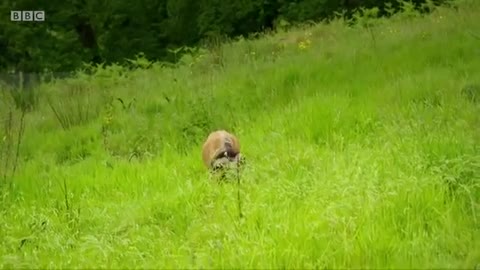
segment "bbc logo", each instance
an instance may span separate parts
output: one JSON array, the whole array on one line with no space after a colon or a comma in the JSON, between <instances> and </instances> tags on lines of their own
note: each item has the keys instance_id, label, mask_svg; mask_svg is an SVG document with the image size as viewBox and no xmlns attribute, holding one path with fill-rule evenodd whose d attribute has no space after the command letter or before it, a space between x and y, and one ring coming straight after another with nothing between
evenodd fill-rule
<instances>
[{"instance_id":1,"label":"bbc logo","mask_svg":"<svg viewBox=\"0 0 480 270\"><path fill-rule=\"evenodd\" d=\"M11 21L44 21L45 19L45 12L43 11L11 11Z\"/></svg>"}]
</instances>

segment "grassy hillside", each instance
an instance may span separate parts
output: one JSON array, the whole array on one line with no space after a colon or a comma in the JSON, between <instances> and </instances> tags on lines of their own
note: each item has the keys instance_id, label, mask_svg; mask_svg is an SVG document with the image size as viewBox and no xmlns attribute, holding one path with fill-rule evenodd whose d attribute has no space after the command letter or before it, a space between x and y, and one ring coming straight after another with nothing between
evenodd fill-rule
<instances>
[{"instance_id":1,"label":"grassy hillside","mask_svg":"<svg viewBox=\"0 0 480 270\"><path fill-rule=\"evenodd\" d=\"M118 67L97 69L92 76L83 75L42 85L37 92L35 108L27 113L16 173L12 177L21 119L21 112L8 113L15 103L4 91L0 108L2 127L1 161L2 191L0 210L0 267L5 268L300 268L472 268L480 263L480 48L480 1L466 1L455 9L440 8L424 18L408 11L388 20L363 21L368 27L349 27L338 21L251 40L240 40L219 46L209 53L203 51L182 58L182 65L167 68L155 62L150 68L127 71ZM244 171L240 189L243 218L238 217L237 184L220 184L210 180L201 162L201 143L210 131L219 128L231 129L240 139L248 164ZM149 64L140 58L133 62L140 66Z\"/></svg>"}]
</instances>

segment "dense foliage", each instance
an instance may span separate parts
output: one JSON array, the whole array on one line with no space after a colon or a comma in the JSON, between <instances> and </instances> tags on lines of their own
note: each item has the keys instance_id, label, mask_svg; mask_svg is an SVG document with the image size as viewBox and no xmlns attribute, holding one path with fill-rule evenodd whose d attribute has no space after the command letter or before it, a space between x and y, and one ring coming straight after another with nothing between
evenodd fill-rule
<instances>
[{"instance_id":1,"label":"dense foliage","mask_svg":"<svg viewBox=\"0 0 480 270\"><path fill-rule=\"evenodd\" d=\"M182 46L192 46L213 38L243 36L269 29L275 29L280 23L300 23L328 19L341 10L344 16L351 16L354 11L362 7L379 7L379 15L386 15L399 9L405 4L396 1L376 0L191 0L165 0L113 1L75 0L59 1L7 0L0 3L0 11L3 16L0 22L0 71L11 70L39 73L47 70L55 72L66 72L78 68L82 62L101 63L124 63L126 59L135 57L138 53L142 53L152 60L174 61L176 58L171 51ZM46 14L45 22L11 22L8 15L11 10L44 10ZM416 8L425 9L425 5L438 4L444 0L414 0L407 3Z\"/></svg>"}]
</instances>

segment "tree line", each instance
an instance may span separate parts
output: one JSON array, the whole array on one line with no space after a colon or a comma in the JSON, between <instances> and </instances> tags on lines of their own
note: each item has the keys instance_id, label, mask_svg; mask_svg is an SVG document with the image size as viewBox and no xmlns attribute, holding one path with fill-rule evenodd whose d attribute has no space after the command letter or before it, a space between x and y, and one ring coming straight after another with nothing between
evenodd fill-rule
<instances>
[{"instance_id":1,"label":"tree line","mask_svg":"<svg viewBox=\"0 0 480 270\"><path fill-rule=\"evenodd\" d=\"M202 42L221 37L230 38L240 36L248 36L253 33L276 29L281 21L292 24L328 20L340 12L348 18L356 9L378 7L379 16L385 16L391 9L398 10L402 2L394 0L389 1L383 0L138 0L134 1L116 0L5 0L0 3L0 46L0 72L13 72L40 73L45 71L56 72L67 72L80 68L84 62L96 64L125 63L125 59L132 59L139 53L143 53L149 60L174 61L171 50L183 46L197 46ZM10 22L10 14L11 10L45 10L45 22ZM434 5L441 4L445 0L410 0L411 4L420 9L427 2Z\"/></svg>"}]
</instances>

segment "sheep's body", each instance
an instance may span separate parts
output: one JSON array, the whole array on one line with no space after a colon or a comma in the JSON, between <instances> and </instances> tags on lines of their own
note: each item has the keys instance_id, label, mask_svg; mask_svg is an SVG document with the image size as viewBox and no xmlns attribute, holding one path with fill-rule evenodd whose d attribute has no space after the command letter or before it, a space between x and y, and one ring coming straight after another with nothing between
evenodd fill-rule
<instances>
[{"instance_id":1,"label":"sheep's body","mask_svg":"<svg viewBox=\"0 0 480 270\"><path fill-rule=\"evenodd\" d=\"M241 162L240 144L238 138L234 135L224 130L218 130L210 133L203 145L202 154L203 163L209 170L214 171L227 167L231 165L238 165L239 162Z\"/></svg>"}]
</instances>

